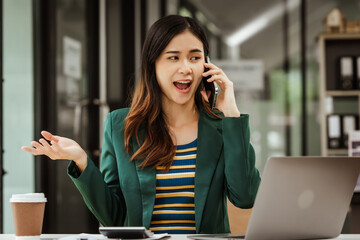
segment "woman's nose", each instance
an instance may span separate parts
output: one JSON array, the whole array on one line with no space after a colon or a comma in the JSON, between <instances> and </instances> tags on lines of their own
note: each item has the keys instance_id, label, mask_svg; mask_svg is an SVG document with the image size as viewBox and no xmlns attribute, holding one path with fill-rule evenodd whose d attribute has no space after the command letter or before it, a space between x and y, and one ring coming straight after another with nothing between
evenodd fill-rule
<instances>
[{"instance_id":1,"label":"woman's nose","mask_svg":"<svg viewBox=\"0 0 360 240\"><path fill-rule=\"evenodd\" d=\"M186 61L182 61L181 63L181 67L180 65L179 72L182 74L186 74L184 75L191 73L192 71L192 70L191 66L189 62L185 60Z\"/></svg>"}]
</instances>

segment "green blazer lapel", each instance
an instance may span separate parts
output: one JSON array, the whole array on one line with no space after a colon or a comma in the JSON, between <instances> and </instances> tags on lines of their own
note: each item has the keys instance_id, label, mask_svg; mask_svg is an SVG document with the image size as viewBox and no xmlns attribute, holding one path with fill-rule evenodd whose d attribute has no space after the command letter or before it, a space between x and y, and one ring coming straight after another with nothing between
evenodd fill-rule
<instances>
[{"instance_id":1,"label":"green blazer lapel","mask_svg":"<svg viewBox=\"0 0 360 240\"><path fill-rule=\"evenodd\" d=\"M143 226L149 229L153 212L154 202L155 204L156 188L156 169L152 167L138 167L145 159L140 159L142 160L135 161L137 174L139 179L140 191L142 202L143 219L142 220ZM133 151L136 152L139 148L139 146L133 137ZM143 127L139 133L140 137L144 136L145 132ZM130 211L138 211L138 209L130 209Z\"/></svg>"},{"instance_id":2,"label":"green blazer lapel","mask_svg":"<svg viewBox=\"0 0 360 240\"><path fill-rule=\"evenodd\" d=\"M223 145L222 137L218 130L213 121L210 117L206 116L206 113L200 111L200 116L198 124L198 140L197 153L195 175L195 215L196 227L197 231L200 229L203 211L204 209L210 184L215 170L218 163L221 152Z\"/></svg>"},{"instance_id":3,"label":"green blazer lapel","mask_svg":"<svg viewBox=\"0 0 360 240\"><path fill-rule=\"evenodd\" d=\"M155 168L149 167L147 167L143 168L138 166L136 167L140 186L141 195L142 199L143 215L143 226L144 226L148 229L149 229L153 212L154 202L155 204L156 188L156 172ZM130 211L137 211L137 209L130 209Z\"/></svg>"}]
</instances>

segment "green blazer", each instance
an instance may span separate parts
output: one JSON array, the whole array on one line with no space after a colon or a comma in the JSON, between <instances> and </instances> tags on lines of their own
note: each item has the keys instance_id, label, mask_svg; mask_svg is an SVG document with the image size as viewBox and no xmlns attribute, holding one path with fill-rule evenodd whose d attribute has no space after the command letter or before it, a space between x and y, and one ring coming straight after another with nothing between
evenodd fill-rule
<instances>
[{"instance_id":1,"label":"green blazer","mask_svg":"<svg viewBox=\"0 0 360 240\"><path fill-rule=\"evenodd\" d=\"M252 208L260 181L259 173L255 166L255 155L253 147L250 143L249 116L244 114L237 118L225 117L221 120L213 118L201 110L198 125L198 140L195 177L195 220L197 233L225 233L230 232L227 210L226 196L236 206L240 208ZM84 199L86 204L102 225L107 226L144 226L148 229L151 221L156 192L156 170L152 167L141 168L137 165L142 161L130 162L130 157L124 148L124 121L130 109L120 109L109 113L105 122L103 140L100 171L89 158L86 169L81 174L73 161L69 163L68 174L78 188ZM140 147L135 144L134 148L135 152Z\"/></svg>"}]
</instances>

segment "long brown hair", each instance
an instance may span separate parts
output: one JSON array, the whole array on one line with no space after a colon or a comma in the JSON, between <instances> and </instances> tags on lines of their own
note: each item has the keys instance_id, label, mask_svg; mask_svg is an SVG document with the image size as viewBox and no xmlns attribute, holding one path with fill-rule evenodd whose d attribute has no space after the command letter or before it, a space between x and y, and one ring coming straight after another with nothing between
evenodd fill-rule
<instances>
[{"instance_id":1,"label":"long brown hair","mask_svg":"<svg viewBox=\"0 0 360 240\"><path fill-rule=\"evenodd\" d=\"M193 33L196 37L202 41L204 49L204 55L208 56L209 47L206 36L203 29L194 19L175 15L170 15L160 19L152 25L147 34L142 51L140 81L133 96L130 110L125 120L125 128L124 132L125 148L128 154L132 154L131 161L146 158L139 166L163 166L167 172L172 164L175 153L175 147L172 141L166 121L163 115L161 100L162 93L156 78L155 63L157 59L161 54L173 37L187 30ZM195 103L198 108L202 108L210 115L216 118L220 118L211 110L209 103L205 101L200 93L200 85L195 94ZM140 148L135 152L133 152L132 140L134 137ZM143 127L145 131L145 136L140 136L139 131ZM215 95L213 90L210 97Z\"/></svg>"}]
</instances>

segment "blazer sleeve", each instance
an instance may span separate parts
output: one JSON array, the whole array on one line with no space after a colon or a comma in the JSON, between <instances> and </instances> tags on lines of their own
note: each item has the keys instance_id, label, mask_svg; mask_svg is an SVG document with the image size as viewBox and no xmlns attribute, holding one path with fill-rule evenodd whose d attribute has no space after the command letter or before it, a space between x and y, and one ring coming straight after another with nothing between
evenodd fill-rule
<instances>
[{"instance_id":1,"label":"blazer sleeve","mask_svg":"<svg viewBox=\"0 0 360 240\"><path fill-rule=\"evenodd\" d=\"M101 173L89 157L87 166L81 175L74 161L69 164L68 170L68 174L73 181L80 192L87 206L103 226L119 226L124 225L124 222L126 214L126 204L120 187L114 148L112 140L112 126L111 113L109 113L106 119L104 128L102 150L101 159L102 165L106 166Z\"/></svg>"},{"instance_id":2,"label":"blazer sleeve","mask_svg":"<svg viewBox=\"0 0 360 240\"><path fill-rule=\"evenodd\" d=\"M255 152L250 142L249 115L243 114L239 117L224 117L222 121L223 127L224 154L225 164L225 187L228 198L235 206L242 208L252 208L260 182L260 175L255 166Z\"/></svg>"}]
</instances>

